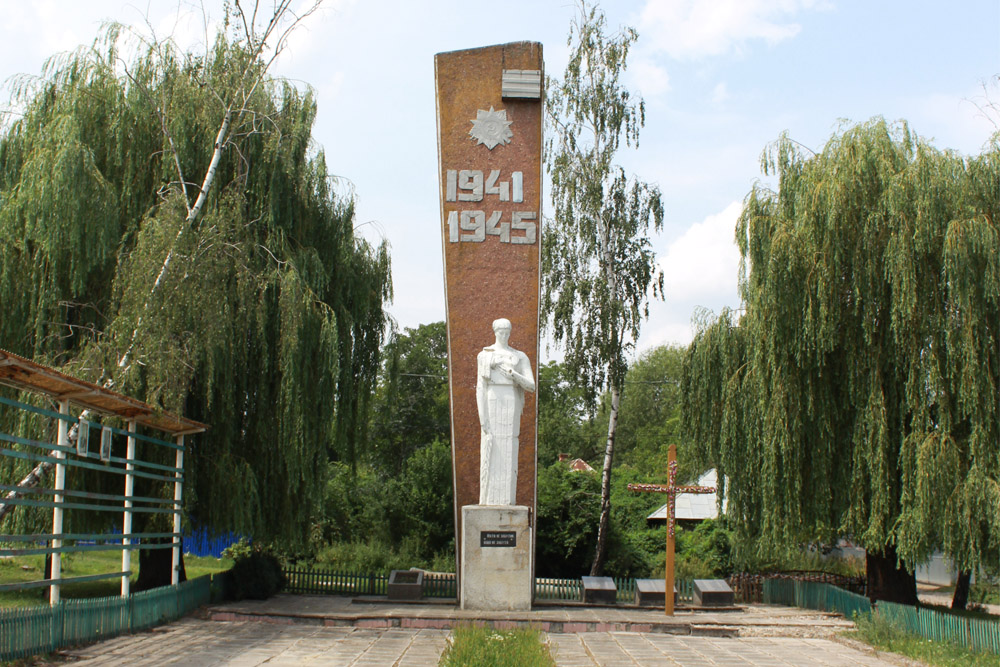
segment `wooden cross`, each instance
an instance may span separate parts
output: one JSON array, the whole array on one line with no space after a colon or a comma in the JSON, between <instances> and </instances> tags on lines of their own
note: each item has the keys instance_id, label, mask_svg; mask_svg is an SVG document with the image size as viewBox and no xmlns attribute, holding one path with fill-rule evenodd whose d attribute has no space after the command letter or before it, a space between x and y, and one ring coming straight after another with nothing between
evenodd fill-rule
<instances>
[{"instance_id":1,"label":"wooden cross","mask_svg":"<svg viewBox=\"0 0 1000 667\"><path fill-rule=\"evenodd\" d=\"M672 616L674 612L674 580L675 518L675 501L677 495L685 493L704 494L717 492L715 487L692 486L676 486L677 467L676 446L672 444L668 449L668 481L667 485L655 484L628 484L627 490L637 492L663 493L667 495L667 526L665 576L665 611L666 615Z\"/></svg>"}]
</instances>

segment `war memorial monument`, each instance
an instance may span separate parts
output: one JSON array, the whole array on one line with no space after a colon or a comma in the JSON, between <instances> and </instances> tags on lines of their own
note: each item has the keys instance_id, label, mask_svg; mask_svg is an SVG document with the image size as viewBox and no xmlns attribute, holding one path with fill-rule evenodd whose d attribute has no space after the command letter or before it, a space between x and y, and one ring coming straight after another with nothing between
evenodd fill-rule
<instances>
[{"instance_id":1,"label":"war memorial monument","mask_svg":"<svg viewBox=\"0 0 1000 667\"><path fill-rule=\"evenodd\" d=\"M538 355L543 61L540 43L519 42L439 54L435 58L441 222L448 332L449 374L457 567L460 603L463 609L528 610L533 602L536 485L537 405L534 394Z\"/></svg>"}]
</instances>

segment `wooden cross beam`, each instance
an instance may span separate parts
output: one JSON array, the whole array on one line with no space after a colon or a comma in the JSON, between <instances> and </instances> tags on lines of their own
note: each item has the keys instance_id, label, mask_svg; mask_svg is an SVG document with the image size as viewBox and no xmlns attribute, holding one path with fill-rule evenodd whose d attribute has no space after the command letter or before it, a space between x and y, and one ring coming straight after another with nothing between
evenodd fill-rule
<instances>
[{"instance_id":1,"label":"wooden cross beam","mask_svg":"<svg viewBox=\"0 0 1000 667\"><path fill-rule=\"evenodd\" d=\"M668 449L668 481L667 485L657 484L641 484L633 483L627 485L628 491L641 492L663 493L667 495L667 526L665 576L665 611L666 615L672 616L674 612L674 598L673 594L675 578L674 572L675 528L675 501L677 495L685 493L704 494L717 492L715 487L693 486L676 486L677 467L676 446L671 444Z\"/></svg>"}]
</instances>

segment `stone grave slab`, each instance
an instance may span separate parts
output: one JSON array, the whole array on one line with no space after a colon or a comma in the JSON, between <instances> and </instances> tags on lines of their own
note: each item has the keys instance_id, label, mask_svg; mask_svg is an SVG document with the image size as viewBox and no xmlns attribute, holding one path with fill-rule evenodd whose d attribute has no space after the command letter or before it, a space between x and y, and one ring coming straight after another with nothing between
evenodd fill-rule
<instances>
[{"instance_id":1,"label":"stone grave slab","mask_svg":"<svg viewBox=\"0 0 1000 667\"><path fill-rule=\"evenodd\" d=\"M642 606L656 606L665 604L665 597L666 583L664 579L636 579L635 604ZM673 592L674 594L674 604L678 604L678 592L675 584Z\"/></svg>"},{"instance_id":2,"label":"stone grave slab","mask_svg":"<svg viewBox=\"0 0 1000 667\"><path fill-rule=\"evenodd\" d=\"M710 580L696 579L693 583L694 604L697 606L731 606L735 604L734 592L725 580L718 579Z\"/></svg>"},{"instance_id":3,"label":"stone grave slab","mask_svg":"<svg viewBox=\"0 0 1000 667\"><path fill-rule=\"evenodd\" d=\"M617 594L617 589L612 577L583 576L582 578L583 588L583 603L606 604L612 605L616 604Z\"/></svg>"},{"instance_id":4,"label":"stone grave slab","mask_svg":"<svg viewBox=\"0 0 1000 667\"><path fill-rule=\"evenodd\" d=\"M423 571L399 570L392 570L387 586L387 596L389 600L418 600L422 598L423 575Z\"/></svg>"}]
</instances>

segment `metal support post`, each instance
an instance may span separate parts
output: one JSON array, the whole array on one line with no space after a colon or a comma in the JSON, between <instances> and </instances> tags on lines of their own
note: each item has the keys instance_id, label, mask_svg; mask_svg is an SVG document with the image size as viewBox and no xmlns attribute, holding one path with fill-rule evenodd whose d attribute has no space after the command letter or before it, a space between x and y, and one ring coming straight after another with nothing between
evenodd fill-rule
<instances>
[{"instance_id":1,"label":"metal support post","mask_svg":"<svg viewBox=\"0 0 1000 667\"><path fill-rule=\"evenodd\" d=\"M175 534L173 538L171 583L176 586L179 582L181 551L181 519L183 475L184 435L177 435L177 445L181 448L176 451L175 467L176 467L174 487L174 511L173 530Z\"/></svg>"},{"instance_id":2,"label":"metal support post","mask_svg":"<svg viewBox=\"0 0 1000 667\"><path fill-rule=\"evenodd\" d=\"M63 511L62 504L66 501L62 492L65 488L65 482L66 464L57 461L55 474L54 499L56 507L53 508L53 538L51 542L53 549L62 548L63 540L57 537L63 533ZM64 419L59 419L57 430L57 444L61 447L69 447L68 422ZM57 582L61 578L61 553L55 550L51 555L51 578ZM60 587L58 583L52 583L50 587L50 604L54 606L60 602ZM60 400L59 405L59 412L64 415L69 415L69 400ZM66 451L59 449L56 454L56 458L60 461L66 460Z\"/></svg>"},{"instance_id":3,"label":"metal support post","mask_svg":"<svg viewBox=\"0 0 1000 667\"><path fill-rule=\"evenodd\" d=\"M122 530L123 534L122 547L122 566L121 597L127 597L130 591L131 550L129 548L132 543L131 535L133 530L132 525L133 514L131 510L133 506L132 498L134 494L134 466L136 443L134 435L136 428L136 423L133 419L127 422L128 437L127 442L124 508Z\"/></svg>"}]
</instances>

